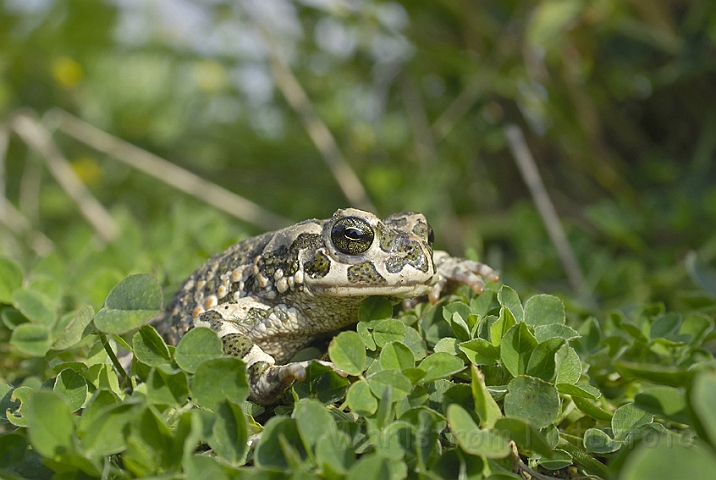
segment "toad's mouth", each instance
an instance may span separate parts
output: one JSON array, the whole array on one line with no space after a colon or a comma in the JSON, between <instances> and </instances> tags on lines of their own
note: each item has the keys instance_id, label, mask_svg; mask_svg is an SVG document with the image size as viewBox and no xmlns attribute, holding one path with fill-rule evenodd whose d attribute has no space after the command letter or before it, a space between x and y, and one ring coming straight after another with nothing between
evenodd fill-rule
<instances>
[{"instance_id":1,"label":"toad's mouth","mask_svg":"<svg viewBox=\"0 0 716 480\"><path fill-rule=\"evenodd\" d=\"M425 282L408 283L396 285L387 284L383 285L368 285L354 284L332 285L306 285L311 293L328 296L343 297L387 296L405 299L427 295L433 288L435 282L431 281Z\"/></svg>"}]
</instances>

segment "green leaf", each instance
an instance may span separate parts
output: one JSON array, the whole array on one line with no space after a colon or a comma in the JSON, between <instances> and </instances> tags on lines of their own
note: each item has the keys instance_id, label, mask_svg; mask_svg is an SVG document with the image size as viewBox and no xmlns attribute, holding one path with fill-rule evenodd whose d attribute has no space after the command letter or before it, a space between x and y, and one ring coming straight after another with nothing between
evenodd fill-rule
<instances>
[{"instance_id":1,"label":"green leaf","mask_svg":"<svg viewBox=\"0 0 716 480\"><path fill-rule=\"evenodd\" d=\"M245 462L248 449L247 441L248 439L248 432L246 418L241 407L227 400L223 400L217 404L216 413L216 420L213 425L212 431L212 435L208 441L209 445L218 456L226 460L231 464L237 466L241 465Z\"/></svg>"},{"instance_id":2,"label":"green leaf","mask_svg":"<svg viewBox=\"0 0 716 480\"><path fill-rule=\"evenodd\" d=\"M79 373L71 369L63 369L55 379L53 391L63 398L68 404L72 412L79 410L84 404L87 399L88 391L88 387L86 379Z\"/></svg>"},{"instance_id":3,"label":"green leaf","mask_svg":"<svg viewBox=\"0 0 716 480\"><path fill-rule=\"evenodd\" d=\"M409 421L414 428L415 452L419 468L424 468L434 452L436 443L439 442L440 432L443 428L444 422L444 418L438 416L436 412L424 407L420 407L412 409L406 414L402 416L402 420Z\"/></svg>"},{"instance_id":4,"label":"green leaf","mask_svg":"<svg viewBox=\"0 0 716 480\"><path fill-rule=\"evenodd\" d=\"M536 377L549 382L555 379L556 371L556 356L557 352L565 342L562 338L553 338L539 344L532 352L529 359L525 373L530 376Z\"/></svg>"},{"instance_id":5,"label":"green leaf","mask_svg":"<svg viewBox=\"0 0 716 480\"><path fill-rule=\"evenodd\" d=\"M498 320L490 326L490 341L495 347L499 347L506 332L517 323L512 313L504 305L500 310L500 314Z\"/></svg>"},{"instance_id":6,"label":"green leaf","mask_svg":"<svg viewBox=\"0 0 716 480\"><path fill-rule=\"evenodd\" d=\"M124 461L137 468L143 468L137 472L146 477L149 472L161 470L170 469L180 463L182 455L180 449L182 445L174 445L171 431L160 416L156 409L145 407L132 422L127 441L127 449L123 456Z\"/></svg>"},{"instance_id":7,"label":"green leaf","mask_svg":"<svg viewBox=\"0 0 716 480\"><path fill-rule=\"evenodd\" d=\"M123 451L128 447L125 438L125 426L136 417L140 407L135 403L120 403L107 406L100 412L95 417L86 427L82 438L83 446L87 455L91 457L101 457L116 454Z\"/></svg>"},{"instance_id":8,"label":"green leaf","mask_svg":"<svg viewBox=\"0 0 716 480\"><path fill-rule=\"evenodd\" d=\"M346 474L348 470L355 461L356 455L351 447L352 443L350 437L345 433L341 431L325 432L318 441L315 448L315 453L316 463L322 470L328 479L330 471L337 473L336 478L341 478L337 475Z\"/></svg>"},{"instance_id":9,"label":"green leaf","mask_svg":"<svg viewBox=\"0 0 716 480\"><path fill-rule=\"evenodd\" d=\"M306 369L306 380L294 383L292 389L298 398L314 398L325 404L333 403L343 398L350 383L347 379L339 375L335 371L331 366L321 364L317 362L311 362Z\"/></svg>"},{"instance_id":10,"label":"green leaf","mask_svg":"<svg viewBox=\"0 0 716 480\"><path fill-rule=\"evenodd\" d=\"M688 335L690 338L689 343L694 346L699 346L707 335L713 330L714 322L710 317L702 313L693 313L686 316L681 325L679 333L682 335Z\"/></svg>"},{"instance_id":11,"label":"green leaf","mask_svg":"<svg viewBox=\"0 0 716 480\"><path fill-rule=\"evenodd\" d=\"M377 347L367 323L359 322L356 326L356 331L359 335L366 348L371 351L375 351Z\"/></svg>"},{"instance_id":12,"label":"green leaf","mask_svg":"<svg viewBox=\"0 0 716 480\"><path fill-rule=\"evenodd\" d=\"M508 440L504 437L490 430L479 429L468 412L463 408L457 404L450 404L447 409L447 418L449 427L451 432L455 437L462 450L468 454L479 455L489 458L504 458L510 454L510 448Z\"/></svg>"},{"instance_id":13,"label":"green leaf","mask_svg":"<svg viewBox=\"0 0 716 480\"><path fill-rule=\"evenodd\" d=\"M329 356L334 365L345 372L350 375L358 375L362 373L365 368L366 360L366 349L360 337L357 333L351 331L341 332L341 333L333 338L328 348Z\"/></svg>"},{"instance_id":14,"label":"green leaf","mask_svg":"<svg viewBox=\"0 0 716 480\"><path fill-rule=\"evenodd\" d=\"M449 449L442 452L441 456L437 460L431 467L430 471L442 479L458 479L462 478L475 479L482 479L487 461L483 462L482 458L478 456L464 454L460 449ZM515 480L510 477L497 477L498 480L503 480L508 478Z\"/></svg>"},{"instance_id":15,"label":"green leaf","mask_svg":"<svg viewBox=\"0 0 716 480\"><path fill-rule=\"evenodd\" d=\"M505 415L521 418L529 422L536 428L543 428L549 426L559 417L560 409L560 401L559 394L555 386L537 378L525 376L516 376L508 385L508 392L504 401Z\"/></svg>"},{"instance_id":16,"label":"green leaf","mask_svg":"<svg viewBox=\"0 0 716 480\"><path fill-rule=\"evenodd\" d=\"M712 445L716 445L716 410L714 407L714 399L716 399L716 373L712 372L703 372L698 375L694 381L690 396L690 404L702 427Z\"/></svg>"},{"instance_id":17,"label":"green leaf","mask_svg":"<svg viewBox=\"0 0 716 480\"><path fill-rule=\"evenodd\" d=\"M119 399L112 391L106 390L96 390L93 394L87 405L84 409L80 418L78 427L80 431L85 431L88 425L102 413L107 408L118 403Z\"/></svg>"},{"instance_id":18,"label":"green leaf","mask_svg":"<svg viewBox=\"0 0 716 480\"><path fill-rule=\"evenodd\" d=\"M448 322L451 326L455 337L460 341L465 341L470 339L470 329L467 323L460 314L459 312L455 312L452 316ZM443 313L445 310L443 308Z\"/></svg>"},{"instance_id":19,"label":"green leaf","mask_svg":"<svg viewBox=\"0 0 716 480\"><path fill-rule=\"evenodd\" d=\"M393 314L393 308L391 303L384 297L376 296L372 296L364 300L360 305L358 315L359 321L364 322L391 318Z\"/></svg>"},{"instance_id":20,"label":"green leaf","mask_svg":"<svg viewBox=\"0 0 716 480\"><path fill-rule=\"evenodd\" d=\"M73 346L81 341L88 327L92 321L95 315L93 307L90 305L86 305L77 312L67 326L66 326L52 345L52 349L57 350L64 350Z\"/></svg>"},{"instance_id":21,"label":"green leaf","mask_svg":"<svg viewBox=\"0 0 716 480\"><path fill-rule=\"evenodd\" d=\"M180 370L172 371L167 367L153 367L150 371L146 384L147 388L147 400L151 403L160 404L164 404L172 406L180 406L185 403L189 394L188 380L186 374Z\"/></svg>"},{"instance_id":22,"label":"green leaf","mask_svg":"<svg viewBox=\"0 0 716 480\"><path fill-rule=\"evenodd\" d=\"M708 294L713 297L716 297L716 272L714 270L699 264L696 252L691 251L686 255L685 262L686 269L693 282L696 284Z\"/></svg>"},{"instance_id":23,"label":"green leaf","mask_svg":"<svg viewBox=\"0 0 716 480\"><path fill-rule=\"evenodd\" d=\"M13 305L26 317L33 322L47 327L51 326L55 318L55 313L50 301L43 294L30 290L16 290L13 294Z\"/></svg>"},{"instance_id":24,"label":"green leaf","mask_svg":"<svg viewBox=\"0 0 716 480\"><path fill-rule=\"evenodd\" d=\"M653 340L657 338L666 338L678 331L682 321L681 316L675 313L666 313L655 320L650 329L650 338Z\"/></svg>"},{"instance_id":25,"label":"green leaf","mask_svg":"<svg viewBox=\"0 0 716 480\"><path fill-rule=\"evenodd\" d=\"M575 404L579 410L597 420L606 421L611 421L613 417L613 414L594 405L590 401L585 398L574 396L573 395L572 400Z\"/></svg>"},{"instance_id":26,"label":"green leaf","mask_svg":"<svg viewBox=\"0 0 716 480\"><path fill-rule=\"evenodd\" d=\"M406 327L401 321L393 319L388 319L386 320L378 321L373 328L373 337L377 345L382 348L387 344L391 342L402 342L405 335Z\"/></svg>"},{"instance_id":27,"label":"green leaf","mask_svg":"<svg viewBox=\"0 0 716 480\"><path fill-rule=\"evenodd\" d=\"M12 407L17 407L9 411L6 409L4 412L8 421L12 424L19 427L27 427L29 424L29 417L27 414L30 396L31 397L36 391L27 386L20 386L13 390L9 400ZM19 406L16 405L19 401Z\"/></svg>"},{"instance_id":28,"label":"green leaf","mask_svg":"<svg viewBox=\"0 0 716 480\"><path fill-rule=\"evenodd\" d=\"M321 437L326 433L336 433L336 425L332 415L328 411L324 405L317 401L312 399L301 399L295 406L292 416L296 421L299 432L307 448L313 449Z\"/></svg>"},{"instance_id":29,"label":"green leaf","mask_svg":"<svg viewBox=\"0 0 716 480\"><path fill-rule=\"evenodd\" d=\"M171 360L167 346L152 325L145 325L136 332L132 338L132 345L135 357L141 362L151 367L155 367L161 365L167 365Z\"/></svg>"},{"instance_id":30,"label":"green leaf","mask_svg":"<svg viewBox=\"0 0 716 480\"><path fill-rule=\"evenodd\" d=\"M384 479L394 480L391 474L391 461L388 459L374 454L364 456L352 466L346 480Z\"/></svg>"},{"instance_id":31,"label":"green leaf","mask_svg":"<svg viewBox=\"0 0 716 480\"><path fill-rule=\"evenodd\" d=\"M524 313L524 322L533 326L545 326L557 324L561 325L564 324L566 319L564 305L562 301L557 296L541 294L532 297L525 302Z\"/></svg>"},{"instance_id":32,"label":"green leaf","mask_svg":"<svg viewBox=\"0 0 716 480\"><path fill-rule=\"evenodd\" d=\"M408 396L412 389L412 384L406 376L398 370L382 370L372 375L366 379L371 390L376 397L380 399L388 386L392 387L393 397L393 401L398 401Z\"/></svg>"},{"instance_id":33,"label":"green leaf","mask_svg":"<svg viewBox=\"0 0 716 480\"><path fill-rule=\"evenodd\" d=\"M538 344L536 340L525 323L521 322L513 326L505 333L500 346L500 353L502 361L506 369L514 376L520 375L525 373L532 352Z\"/></svg>"},{"instance_id":34,"label":"green leaf","mask_svg":"<svg viewBox=\"0 0 716 480\"><path fill-rule=\"evenodd\" d=\"M54 306L60 302L62 298L62 291L60 286L54 279L44 275L33 275L27 285L27 290L35 292L39 294L47 300L49 305Z\"/></svg>"},{"instance_id":35,"label":"green leaf","mask_svg":"<svg viewBox=\"0 0 716 480\"><path fill-rule=\"evenodd\" d=\"M581 360L575 350L571 347L567 345L563 345L558 351L556 355L557 370L556 383L570 384L574 384L578 382L581 376L582 370Z\"/></svg>"},{"instance_id":36,"label":"green leaf","mask_svg":"<svg viewBox=\"0 0 716 480\"><path fill-rule=\"evenodd\" d=\"M195 402L205 408L213 409L225 398L235 404L240 404L246 400L249 391L246 376L245 364L241 360L231 357L224 357L205 361L199 365L194 375L191 387L191 395Z\"/></svg>"},{"instance_id":37,"label":"green leaf","mask_svg":"<svg viewBox=\"0 0 716 480\"><path fill-rule=\"evenodd\" d=\"M292 418L277 416L270 419L266 424L259 441L254 456L254 460L259 467L276 467L285 469L290 467L289 461L286 457L282 443L285 442L285 446L290 446L295 453L301 458L306 458L306 452L299 434L296 420Z\"/></svg>"},{"instance_id":38,"label":"green leaf","mask_svg":"<svg viewBox=\"0 0 716 480\"><path fill-rule=\"evenodd\" d=\"M458 340L453 337L446 337L441 339L433 348L434 352L440 352L447 353L453 355L459 355L460 351L458 348Z\"/></svg>"},{"instance_id":39,"label":"green leaf","mask_svg":"<svg viewBox=\"0 0 716 480\"><path fill-rule=\"evenodd\" d=\"M375 417L375 424L379 429L383 429L393 417L394 411L392 407L394 402L393 399L393 386L390 384L379 385L382 389L378 404L378 408Z\"/></svg>"},{"instance_id":40,"label":"green leaf","mask_svg":"<svg viewBox=\"0 0 716 480\"><path fill-rule=\"evenodd\" d=\"M199 454L194 454L189 456L184 460L185 478L201 480L230 480L223 465L215 458Z\"/></svg>"},{"instance_id":41,"label":"green leaf","mask_svg":"<svg viewBox=\"0 0 716 480\"><path fill-rule=\"evenodd\" d=\"M409 348L412 352L415 360L419 360L423 358L427 355L427 351L426 342L418 331L414 328L406 328L405 335L402 343Z\"/></svg>"},{"instance_id":42,"label":"green leaf","mask_svg":"<svg viewBox=\"0 0 716 480\"><path fill-rule=\"evenodd\" d=\"M620 407L615 411L611 422L614 438L621 441L625 440L628 434L640 426L653 422L653 416L641 410L633 404L627 404Z\"/></svg>"},{"instance_id":43,"label":"green leaf","mask_svg":"<svg viewBox=\"0 0 716 480\"><path fill-rule=\"evenodd\" d=\"M13 292L22 286L23 274L21 267L9 259L8 258L0 257L0 304L13 304Z\"/></svg>"},{"instance_id":44,"label":"green leaf","mask_svg":"<svg viewBox=\"0 0 716 480\"><path fill-rule=\"evenodd\" d=\"M567 451L560 449L556 449L549 458L542 457L538 460L538 464L548 470L559 470L568 467L574 463L573 457Z\"/></svg>"},{"instance_id":45,"label":"green leaf","mask_svg":"<svg viewBox=\"0 0 716 480\"><path fill-rule=\"evenodd\" d=\"M524 322L524 310L518 295L510 286L503 285L498 292L498 301L500 305L508 309L517 323Z\"/></svg>"},{"instance_id":46,"label":"green leaf","mask_svg":"<svg viewBox=\"0 0 716 480\"><path fill-rule=\"evenodd\" d=\"M695 374L694 370L689 370L646 363L640 364L622 361L616 363L617 371L623 376L627 378L640 378L658 384L676 387L684 386L689 384L693 378Z\"/></svg>"},{"instance_id":47,"label":"green leaf","mask_svg":"<svg viewBox=\"0 0 716 480\"><path fill-rule=\"evenodd\" d=\"M480 419L482 428L494 426L495 422L502 417L502 413L498 405L489 392L485 384L484 376L480 370L476 367L472 365L471 370L471 386L472 394L475 406L475 411Z\"/></svg>"},{"instance_id":48,"label":"green leaf","mask_svg":"<svg viewBox=\"0 0 716 480\"><path fill-rule=\"evenodd\" d=\"M541 343L553 338L562 338L568 341L576 339L580 337L580 334L575 330L567 325L555 324L549 325L541 325L535 327L535 338Z\"/></svg>"},{"instance_id":49,"label":"green leaf","mask_svg":"<svg viewBox=\"0 0 716 480\"><path fill-rule=\"evenodd\" d=\"M497 363L500 358L500 350L491 343L481 338L476 338L459 344L459 349L465 354L472 364L477 365L491 365Z\"/></svg>"},{"instance_id":50,"label":"green leaf","mask_svg":"<svg viewBox=\"0 0 716 480\"><path fill-rule=\"evenodd\" d=\"M639 342L644 343L648 343L649 339L643 330L649 327L645 325L641 327L628 321L624 320L617 326L622 330Z\"/></svg>"},{"instance_id":51,"label":"green leaf","mask_svg":"<svg viewBox=\"0 0 716 480\"><path fill-rule=\"evenodd\" d=\"M601 430L594 428L590 428L586 430L583 439L583 444L587 452L601 454L605 454L614 452L621 448L622 442L614 440Z\"/></svg>"},{"instance_id":52,"label":"green leaf","mask_svg":"<svg viewBox=\"0 0 716 480\"><path fill-rule=\"evenodd\" d=\"M22 463L26 455L28 447L27 442L23 436L16 433L9 433L11 434L0 435L0 469L10 469Z\"/></svg>"},{"instance_id":53,"label":"green leaf","mask_svg":"<svg viewBox=\"0 0 716 480\"><path fill-rule=\"evenodd\" d=\"M372 415L377 410L378 404L376 397L372 394L368 383L364 380L359 380L351 385L348 391L346 400L348 405L352 411L360 415L367 416Z\"/></svg>"},{"instance_id":54,"label":"green leaf","mask_svg":"<svg viewBox=\"0 0 716 480\"><path fill-rule=\"evenodd\" d=\"M408 422L401 420L396 420L388 424L377 434L373 436L372 442L380 446L380 455L398 462L407 454L413 454L412 444L414 440L414 431L412 427Z\"/></svg>"},{"instance_id":55,"label":"green leaf","mask_svg":"<svg viewBox=\"0 0 716 480\"><path fill-rule=\"evenodd\" d=\"M52 392L42 391L36 391L28 398L26 411L29 437L32 446L43 456L52 459L73 453L75 449L75 427L71 412L65 401Z\"/></svg>"},{"instance_id":56,"label":"green leaf","mask_svg":"<svg viewBox=\"0 0 716 480\"><path fill-rule=\"evenodd\" d=\"M559 392L565 394L571 395L573 397L587 398L595 400L601 397L601 392L597 388L590 385L583 385L567 384L561 383L556 385Z\"/></svg>"},{"instance_id":57,"label":"green leaf","mask_svg":"<svg viewBox=\"0 0 716 480\"><path fill-rule=\"evenodd\" d=\"M175 355L175 360L178 366L189 373L195 373L197 369L203 362L221 357L223 353L222 341L218 337L214 331L204 327L198 327L192 329L183 336L176 348Z\"/></svg>"},{"instance_id":58,"label":"green leaf","mask_svg":"<svg viewBox=\"0 0 716 480\"><path fill-rule=\"evenodd\" d=\"M708 478L711 474L707 473L716 471L716 456L712 450L705 448L702 444L698 443L692 445L682 441L674 441L673 437L661 436L660 441L656 446L653 442L645 442L627 458L619 476L620 480L652 480L656 479L685 480Z\"/></svg>"},{"instance_id":59,"label":"green leaf","mask_svg":"<svg viewBox=\"0 0 716 480\"><path fill-rule=\"evenodd\" d=\"M10 330L14 330L18 326L24 323L29 323L29 319L26 318L20 311L15 308L9 307L5 307L0 312L0 316L4 325Z\"/></svg>"},{"instance_id":60,"label":"green leaf","mask_svg":"<svg viewBox=\"0 0 716 480\"><path fill-rule=\"evenodd\" d=\"M640 409L646 412L682 423L687 424L692 423L687 410L687 406L684 393L679 389L666 386L648 387L635 395L635 405Z\"/></svg>"},{"instance_id":61,"label":"green leaf","mask_svg":"<svg viewBox=\"0 0 716 480\"><path fill-rule=\"evenodd\" d=\"M531 424L521 418L505 417L496 421L495 426L495 430L503 432L505 431L509 433L509 437L520 447L520 451L527 450L546 456L551 456L553 450L546 438L540 431Z\"/></svg>"},{"instance_id":62,"label":"green leaf","mask_svg":"<svg viewBox=\"0 0 716 480\"><path fill-rule=\"evenodd\" d=\"M467 318L472 312L470 307L465 303L461 301L455 301L444 305L441 313L444 319L448 322L450 322L454 316L455 313L458 313L458 315L464 322Z\"/></svg>"},{"instance_id":63,"label":"green leaf","mask_svg":"<svg viewBox=\"0 0 716 480\"><path fill-rule=\"evenodd\" d=\"M94 322L97 329L105 333L122 334L139 327L151 319L161 308L163 299L161 287L153 277L143 274L138 274L127 277L111 290L100 311L96 314Z\"/></svg>"},{"instance_id":64,"label":"green leaf","mask_svg":"<svg viewBox=\"0 0 716 480\"><path fill-rule=\"evenodd\" d=\"M462 302L454 302L444 306L442 310L443 317L451 326L454 334L457 339L461 341L469 340L470 336L470 329L466 321L471 314L471 310L469 306Z\"/></svg>"},{"instance_id":65,"label":"green leaf","mask_svg":"<svg viewBox=\"0 0 716 480\"><path fill-rule=\"evenodd\" d=\"M380 354L380 364L382 369L395 369L402 370L407 368L411 368L415 366L415 359L412 351L406 346L401 343L396 342L392 342L384 346Z\"/></svg>"},{"instance_id":66,"label":"green leaf","mask_svg":"<svg viewBox=\"0 0 716 480\"><path fill-rule=\"evenodd\" d=\"M96 364L91 367L88 376L88 380L96 386L101 389L109 390L121 397L123 396L123 392L119 389L119 380L116 372L110 364Z\"/></svg>"},{"instance_id":67,"label":"green leaf","mask_svg":"<svg viewBox=\"0 0 716 480\"><path fill-rule=\"evenodd\" d=\"M420 384L431 382L437 379L449 377L465 368L463 361L458 357L443 352L439 352L428 356L417 366L427 373L419 381Z\"/></svg>"},{"instance_id":68,"label":"green leaf","mask_svg":"<svg viewBox=\"0 0 716 480\"><path fill-rule=\"evenodd\" d=\"M494 291L487 289L480 295L473 298L470 302L470 308L472 312L482 317L484 317L489 311L493 301L495 293Z\"/></svg>"},{"instance_id":69,"label":"green leaf","mask_svg":"<svg viewBox=\"0 0 716 480\"><path fill-rule=\"evenodd\" d=\"M6 411L14 411L18 408L19 404L11 399L13 392L13 388L10 384L0 383L0 425L7 423Z\"/></svg>"},{"instance_id":70,"label":"green leaf","mask_svg":"<svg viewBox=\"0 0 716 480\"><path fill-rule=\"evenodd\" d=\"M50 338L48 328L43 325L27 323L28 324L22 324L13 330L10 339L10 343L21 352L31 356L42 357L46 354L50 347Z\"/></svg>"}]
</instances>

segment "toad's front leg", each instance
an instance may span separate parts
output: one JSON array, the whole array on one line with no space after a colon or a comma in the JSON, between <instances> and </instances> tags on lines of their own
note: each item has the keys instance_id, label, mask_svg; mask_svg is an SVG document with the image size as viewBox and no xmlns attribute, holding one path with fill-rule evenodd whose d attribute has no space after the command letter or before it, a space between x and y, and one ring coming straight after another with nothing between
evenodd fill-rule
<instances>
[{"instance_id":1,"label":"toad's front leg","mask_svg":"<svg viewBox=\"0 0 716 480\"><path fill-rule=\"evenodd\" d=\"M266 353L247 336L236 333L231 333L221 338L225 354L241 358L247 365L249 388L249 399L261 405L269 405L275 403L278 397L296 381L303 381L306 377L306 368L311 361L297 362L284 365L275 365L275 359Z\"/></svg>"},{"instance_id":2,"label":"toad's front leg","mask_svg":"<svg viewBox=\"0 0 716 480\"><path fill-rule=\"evenodd\" d=\"M499 281L500 277L492 268L484 264L474 261L450 256L447 252L441 251L434 251L433 258L438 274L438 280L431 291L428 295L429 300L434 304L438 301L443 290L448 284L465 284L478 294L483 293L485 286L483 278L493 282Z\"/></svg>"},{"instance_id":3,"label":"toad's front leg","mask_svg":"<svg viewBox=\"0 0 716 480\"><path fill-rule=\"evenodd\" d=\"M272 337L271 332L265 328L268 319L275 321L280 320L271 314L276 310L249 298L243 298L238 301L219 305L199 315L194 322L194 327L206 327L215 331L222 341L224 354L240 358L246 364L249 387L249 399L259 404L266 405L272 404L296 381L303 381L306 377L306 369L313 360L276 365L277 361L284 362L293 354L297 346L306 342L298 335L294 335L290 341L282 336ZM264 349L254 340L266 336L273 341L262 343Z\"/></svg>"}]
</instances>

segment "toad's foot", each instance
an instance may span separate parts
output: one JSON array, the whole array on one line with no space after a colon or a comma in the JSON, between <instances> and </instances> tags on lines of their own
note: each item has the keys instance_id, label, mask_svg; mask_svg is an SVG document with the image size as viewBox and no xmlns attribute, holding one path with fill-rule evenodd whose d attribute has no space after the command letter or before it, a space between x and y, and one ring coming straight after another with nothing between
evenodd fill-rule
<instances>
[{"instance_id":1,"label":"toad's foot","mask_svg":"<svg viewBox=\"0 0 716 480\"><path fill-rule=\"evenodd\" d=\"M493 269L486 265L475 261L452 257L447 252L441 251L434 251L434 261L437 268L439 279L427 297L432 303L436 303L439 299L442 291L451 283L458 284L464 284L468 286L475 292L479 294L484 291L485 285L482 278L495 282L499 281L500 277Z\"/></svg>"},{"instance_id":2,"label":"toad's foot","mask_svg":"<svg viewBox=\"0 0 716 480\"><path fill-rule=\"evenodd\" d=\"M339 369L330 362L318 360L308 360L280 365L276 365L274 358L266 353L247 336L236 333L231 333L222 337L222 341L224 353L241 359L246 363L249 387L249 399L258 404L265 405L273 404L295 381L304 381L306 377L306 368L313 362L330 367L338 374L345 377L346 373Z\"/></svg>"},{"instance_id":3,"label":"toad's foot","mask_svg":"<svg viewBox=\"0 0 716 480\"><path fill-rule=\"evenodd\" d=\"M284 393L295 381L304 381L306 378L306 369L311 363L316 362L322 365L329 366L338 374L345 377L347 374L333 365L331 362L316 360L308 360L304 361L290 363L283 365L270 365L264 362L258 362L251 365L248 370L248 374L250 390L249 399L261 405L269 405L275 403L278 397Z\"/></svg>"}]
</instances>

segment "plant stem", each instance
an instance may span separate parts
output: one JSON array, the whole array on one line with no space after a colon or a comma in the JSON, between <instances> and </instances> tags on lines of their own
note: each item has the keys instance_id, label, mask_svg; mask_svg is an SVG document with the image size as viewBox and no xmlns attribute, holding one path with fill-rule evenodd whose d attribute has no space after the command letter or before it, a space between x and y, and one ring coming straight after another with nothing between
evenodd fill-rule
<instances>
[{"instance_id":1,"label":"plant stem","mask_svg":"<svg viewBox=\"0 0 716 480\"><path fill-rule=\"evenodd\" d=\"M98 336L99 336L103 346L114 366L122 377L122 385L127 386L129 381L127 381L129 377L109 344L107 337L104 333L98 332Z\"/></svg>"},{"instance_id":2,"label":"plant stem","mask_svg":"<svg viewBox=\"0 0 716 480\"><path fill-rule=\"evenodd\" d=\"M602 478L607 478L608 474L606 466L578 447L561 438L558 447L564 450L571 455L574 461L588 473Z\"/></svg>"}]
</instances>

